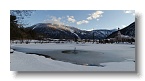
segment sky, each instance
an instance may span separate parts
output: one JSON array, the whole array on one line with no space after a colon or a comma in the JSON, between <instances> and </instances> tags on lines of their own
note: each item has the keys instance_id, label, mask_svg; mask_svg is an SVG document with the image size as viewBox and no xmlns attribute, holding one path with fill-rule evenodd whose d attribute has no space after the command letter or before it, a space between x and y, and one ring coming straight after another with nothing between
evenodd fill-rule
<instances>
[{"instance_id":1,"label":"sky","mask_svg":"<svg viewBox=\"0 0 145 81\"><path fill-rule=\"evenodd\" d=\"M24 18L25 22L26 20L28 24L29 22L29 26L39 23L51 23L63 25L76 27L77 28L85 30L100 29L112 29L123 28L135 21L135 11L133 10L35 10L31 15L31 16Z\"/></svg>"}]
</instances>

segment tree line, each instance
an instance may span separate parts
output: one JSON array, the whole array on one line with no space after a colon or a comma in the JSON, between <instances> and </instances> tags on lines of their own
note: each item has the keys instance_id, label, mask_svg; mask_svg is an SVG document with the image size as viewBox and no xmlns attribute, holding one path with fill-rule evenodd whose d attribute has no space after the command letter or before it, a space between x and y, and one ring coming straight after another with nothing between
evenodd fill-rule
<instances>
[{"instance_id":1,"label":"tree line","mask_svg":"<svg viewBox=\"0 0 145 81\"><path fill-rule=\"evenodd\" d=\"M10 40L18 40L31 39L35 39L36 38L36 34L33 30L22 27L24 26L20 24L18 24L17 17L13 15L10 15Z\"/></svg>"}]
</instances>

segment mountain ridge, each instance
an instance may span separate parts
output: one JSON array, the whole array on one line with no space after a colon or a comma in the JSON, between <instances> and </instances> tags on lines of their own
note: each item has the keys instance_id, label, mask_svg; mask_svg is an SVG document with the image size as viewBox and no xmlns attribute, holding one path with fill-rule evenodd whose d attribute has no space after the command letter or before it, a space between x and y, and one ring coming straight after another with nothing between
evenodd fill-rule
<instances>
[{"instance_id":1,"label":"mountain ridge","mask_svg":"<svg viewBox=\"0 0 145 81\"><path fill-rule=\"evenodd\" d=\"M94 34L94 38L97 39L102 39L106 37L113 32L117 30L111 30L103 29L88 31L79 29L75 27L67 26L63 25L59 25L50 23L39 23L34 25L33 24L30 28L29 26L28 28L33 30L38 33L44 34L47 36L45 37L54 38L59 38L70 39L68 38L72 39L77 37L75 36L76 34L82 39L93 39L93 32Z\"/></svg>"},{"instance_id":2,"label":"mountain ridge","mask_svg":"<svg viewBox=\"0 0 145 81\"><path fill-rule=\"evenodd\" d=\"M121 34L126 35L131 37L135 37L135 22L132 23L124 28L120 30ZM117 35L117 31L114 32L107 37L108 38L113 38Z\"/></svg>"},{"instance_id":3,"label":"mountain ridge","mask_svg":"<svg viewBox=\"0 0 145 81\"><path fill-rule=\"evenodd\" d=\"M29 27L28 28L32 30L33 30L39 34L41 34L46 35L44 36L48 38L61 39L72 39L80 37L82 39L101 39L110 38L114 36L115 35L111 36L114 32L117 32L117 29L107 30L109 29L101 29L89 31L86 30L82 30L78 28L70 26L61 25L49 23L39 23L34 25L33 25ZM126 27L121 30L121 32L126 32L125 35L130 34L131 34L129 28L130 29L132 29L131 31L133 32L136 30L134 29L133 28L134 24L132 27L126 28ZM134 35L135 35L135 33L131 33ZM127 31L128 29L129 31Z\"/></svg>"}]
</instances>

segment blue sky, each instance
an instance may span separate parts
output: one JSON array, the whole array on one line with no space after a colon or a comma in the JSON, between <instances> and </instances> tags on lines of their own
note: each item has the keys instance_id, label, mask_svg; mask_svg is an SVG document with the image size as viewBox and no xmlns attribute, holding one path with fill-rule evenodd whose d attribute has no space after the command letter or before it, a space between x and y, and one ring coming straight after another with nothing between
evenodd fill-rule
<instances>
[{"instance_id":1,"label":"blue sky","mask_svg":"<svg viewBox=\"0 0 145 81\"><path fill-rule=\"evenodd\" d=\"M33 12L30 17L23 19L29 23L29 25L33 25L39 23L52 23L61 24L69 26L77 27L77 28L86 30L99 29L109 29L122 28L130 24L135 21L135 11L131 10L37 10Z\"/></svg>"}]
</instances>

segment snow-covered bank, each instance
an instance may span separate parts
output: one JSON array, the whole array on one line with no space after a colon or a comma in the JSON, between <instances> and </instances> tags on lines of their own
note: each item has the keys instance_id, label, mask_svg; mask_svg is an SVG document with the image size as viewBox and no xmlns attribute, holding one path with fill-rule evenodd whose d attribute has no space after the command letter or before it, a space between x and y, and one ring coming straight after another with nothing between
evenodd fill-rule
<instances>
[{"instance_id":1,"label":"snow-covered bank","mask_svg":"<svg viewBox=\"0 0 145 81\"><path fill-rule=\"evenodd\" d=\"M9 60L11 61L10 64L10 70L13 71L135 71L135 63L131 61L117 62L103 63L101 64L105 66L105 67L88 66L79 65L71 64L72 63L58 61L43 57L44 56L39 56L35 55L27 54L20 52L16 52L16 51L12 54L10 54L11 59Z\"/></svg>"},{"instance_id":2,"label":"snow-covered bank","mask_svg":"<svg viewBox=\"0 0 145 81\"><path fill-rule=\"evenodd\" d=\"M135 62L133 62L135 59L135 50L134 45L110 44L76 44L78 45L70 44L19 44L15 45L12 45L11 48L16 49L16 48L25 51L25 50L28 51L27 49L33 49L31 50L37 49L38 51L41 50L48 50L65 49L73 49L75 45L77 48L77 49L93 51L97 51L102 52L106 54L113 53L119 56L124 57L127 59L121 62L110 62L102 63L100 64L106 67L89 66L79 65L78 65L67 62L65 62L49 59L51 58L45 58L45 57L32 54L27 54L20 52L14 51L14 53L10 53L11 57L10 69L13 71L135 71ZM130 59L132 60L127 60Z\"/></svg>"}]
</instances>

